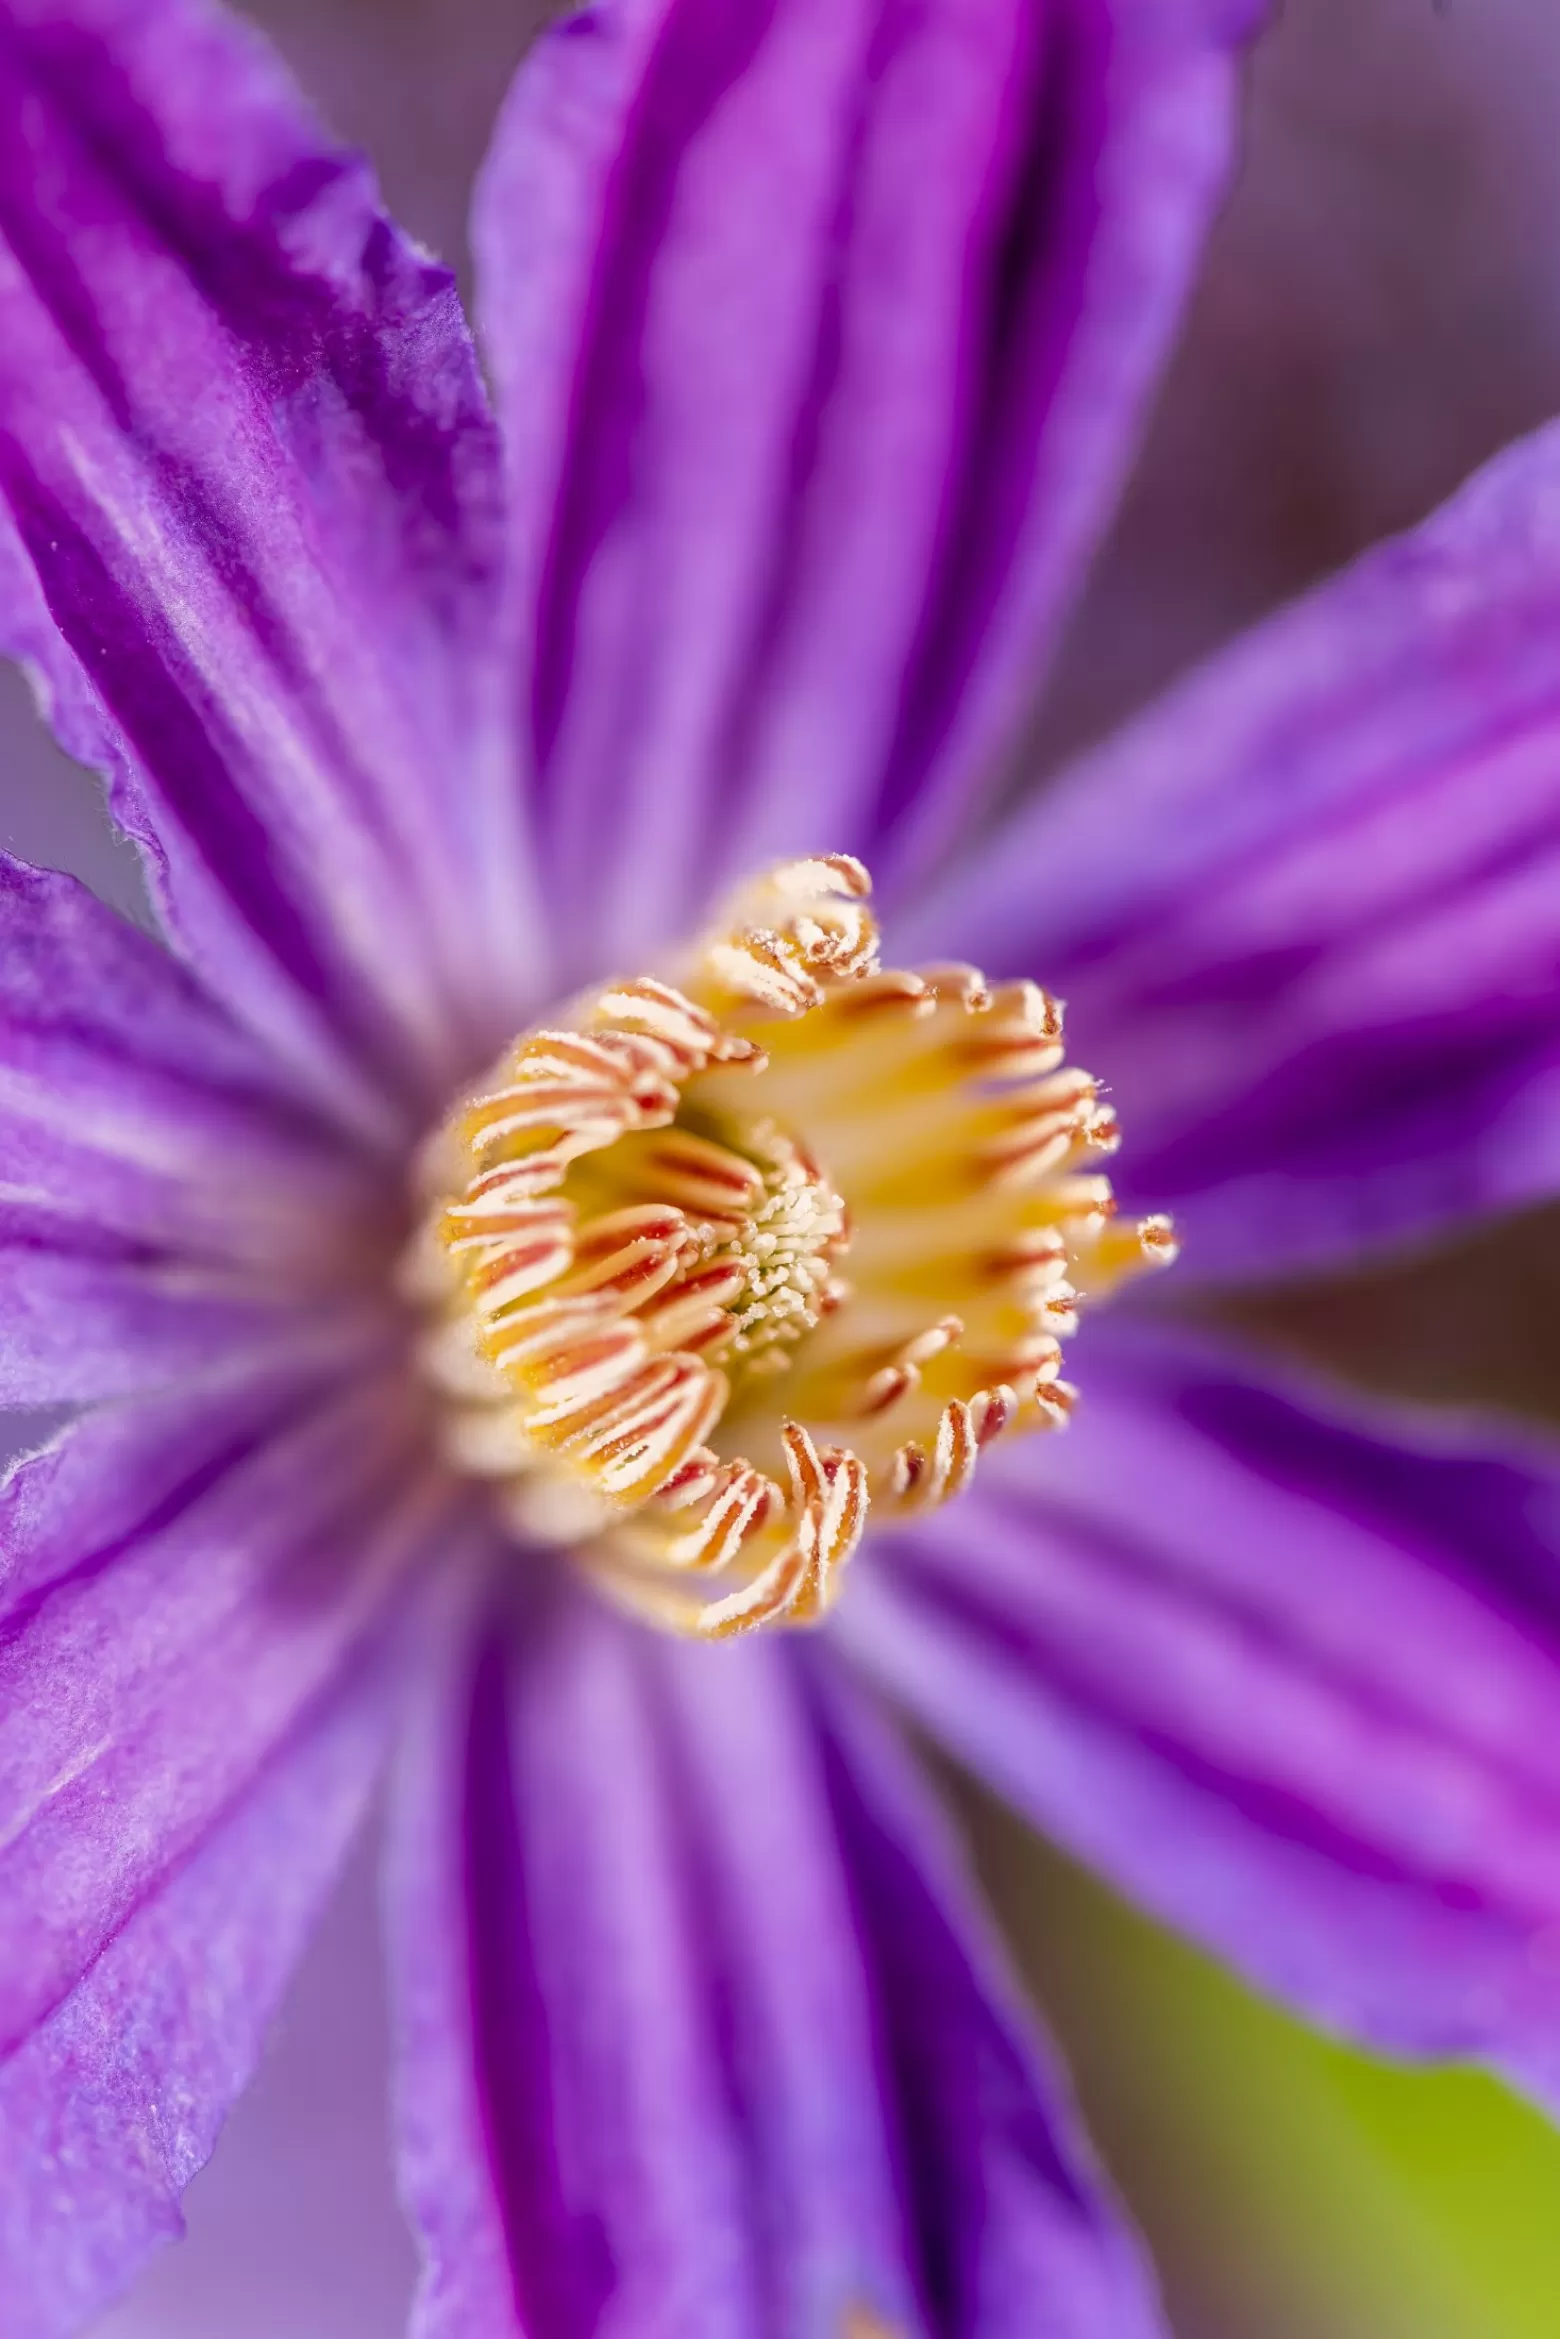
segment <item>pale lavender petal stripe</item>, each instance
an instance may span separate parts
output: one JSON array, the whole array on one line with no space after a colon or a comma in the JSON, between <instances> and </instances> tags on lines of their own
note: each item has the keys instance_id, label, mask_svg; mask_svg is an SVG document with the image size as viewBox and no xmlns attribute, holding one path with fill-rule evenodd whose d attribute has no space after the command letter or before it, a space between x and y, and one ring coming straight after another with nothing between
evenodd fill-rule
<instances>
[{"instance_id":1,"label":"pale lavender petal stripe","mask_svg":"<svg viewBox=\"0 0 1560 2339\"><path fill-rule=\"evenodd\" d=\"M928 845L1037 681L1037 662L1108 506L1227 158L1233 45L1250 8L997 0L792 0L736 13L713 0L596 0L546 36L518 76L488 164L475 217L487 333L517 472L512 556L525 737L535 767L547 868L579 964L684 924L716 875L746 857L792 848Z\"/></svg>"},{"instance_id":2,"label":"pale lavender petal stripe","mask_svg":"<svg viewBox=\"0 0 1560 2339\"><path fill-rule=\"evenodd\" d=\"M65 2339L123 2289L150 2253L184 2230L178 2197L210 2153L227 2110L254 2073L269 2022L364 1808L381 1757L391 1710L384 1680L371 1673L336 1695L273 1759L233 1813L112 1939L63 2003L0 2068L0 2299L5 2339Z\"/></svg>"},{"instance_id":3,"label":"pale lavender petal stripe","mask_svg":"<svg viewBox=\"0 0 1560 2339\"><path fill-rule=\"evenodd\" d=\"M267 1354L304 1356L364 1337L355 1312L384 1311L367 1286L382 1209L367 1169L300 1106L264 1050L205 995L185 969L70 878L0 859L0 1405L37 1405L140 1393Z\"/></svg>"},{"instance_id":4,"label":"pale lavender petal stripe","mask_svg":"<svg viewBox=\"0 0 1560 2339\"><path fill-rule=\"evenodd\" d=\"M1422 529L1386 546L1221 656L1004 830L898 937L908 947L972 952L996 971L1037 973L1067 997L1075 1049L1107 1081L1127 1131L1120 1184L1126 1200L1175 1207L1187 1237L1183 1275L1267 1277L1342 1264L1375 1248L1454 1236L1473 1216L1538 1202L1560 1189L1560 503L1560 427L1505 452Z\"/></svg>"},{"instance_id":5,"label":"pale lavender petal stripe","mask_svg":"<svg viewBox=\"0 0 1560 2339\"><path fill-rule=\"evenodd\" d=\"M927 2326L942 2339L1150 2339L1164 2330L1143 2258L1095 2172L1061 2077L1035 2033L1033 2014L1009 1974L957 1841L895 1730L831 1654L817 1669L817 1706L833 1819L872 1955L886 2060L897 2093L907 2225L914 2236Z\"/></svg>"},{"instance_id":6,"label":"pale lavender petal stripe","mask_svg":"<svg viewBox=\"0 0 1560 2339\"><path fill-rule=\"evenodd\" d=\"M525 929L503 744L480 702L493 680L491 623L500 532L497 441L452 282L386 223L365 169L328 142L256 35L200 0L8 0L0 8L0 108L13 129L0 164L0 645L30 664L66 747L109 774L114 812L146 849L154 890L176 936L215 989L271 1040L328 1111L382 1133L427 1090L437 1062L483 1041L494 1002L477 998L492 887L506 887L507 928Z\"/></svg>"},{"instance_id":7,"label":"pale lavender petal stripe","mask_svg":"<svg viewBox=\"0 0 1560 2339\"><path fill-rule=\"evenodd\" d=\"M200 1386L234 1372L269 1365L307 1372L322 1359L377 1346L381 1356L396 1323L388 1310L329 1305L297 1292L265 1296L252 1277L163 1258L112 1238L88 1241L81 1228L44 1211L0 1211L0 1408L30 1409L138 1397L165 1389L184 1389L187 1404L198 1403Z\"/></svg>"},{"instance_id":8,"label":"pale lavender petal stripe","mask_svg":"<svg viewBox=\"0 0 1560 2339\"><path fill-rule=\"evenodd\" d=\"M0 1631L0 1902L29 1912L0 1965L0 2048L15 2046L60 2001L111 1937L193 1851L318 1698L366 1646L392 1594L438 1532L443 1504L395 1382L368 1374L335 1391L298 1379L283 1388L258 1382L214 1396L215 1422L168 1405L142 1421L139 1439L94 1416L45 1455L20 1466L6 1490L12 1591Z\"/></svg>"},{"instance_id":9,"label":"pale lavender petal stripe","mask_svg":"<svg viewBox=\"0 0 1560 2339\"><path fill-rule=\"evenodd\" d=\"M186 970L145 935L126 924L75 879L0 856L0 1227L14 1211L47 1210L66 1223L142 1243L176 1259L262 1268L269 1285L289 1268L317 1279L330 1262L320 1223L362 1214L369 1171L287 1092L285 1077L267 1053L206 996Z\"/></svg>"},{"instance_id":10,"label":"pale lavender petal stripe","mask_svg":"<svg viewBox=\"0 0 1560 2339\"><path fill-rule=\"evenodd\" d=\"M1317 2018L1386 2050L1490 2061L1560 2104L1560 1742L1560 1449L1504 1428L1396 1417L1285 1374L1217 1341L1121 1321L1097 1330L1079 1364L1087 1395L1065 1440L1038 1441L946 1520L875 1545L839 1625L854 1657L1039 1824L1130 1894Z\"/></svg>"},{"instance_id":11,"label":"pale lavender petal stripe","mask_svg":"<svg viewBox=\"0 0 1560 2339\"><path fill-rule=\"evenodd\" d=\"M412 2339L589 2339L610 2309L624 2330L674 2328L682 2339L748 2339L762 2318L744 2227L741 2166L729 2138L711 2010L691 1981L690 1914L684 1902L679 1826L637 1645L585 1596L560 1599L510 1637L491 1631L435 1690L421 1733L409 1743L395 1808L388 1925L401 2042L398 2092L403 2190L426 2257Z\"/></svg>"},{"instance_id":12,"label":"pale lavender petal stripe","mask_svg":"<svg viewBox=\"0 0 1560 2339\"><path fill-rule=\"evenodd\" d=\"M690 1651L648 1635L565 1586L534 1609L510 1644L489 1636L431 1707L400 1784L390 1907L402 2026L401 2112L406 2190L428 2254L416 2339L585 2339L596 2331L674 2330L688 2339L816 2339L880 2325L908 2339L1137 2339L1158 2329L1135 2259L1078 2163L1046 2075L971 1917L944 1837L898 1750L840 1680L813 1695L785 1647Z\"/></svg>"},{"instance_id":13,"label":"pale lavender petal stripe","mask_svg":"<svg viewBox=\"0 0 1560 2339\"><path fill-rule=\"evenodd\" d=\"M383 1374L386 1349L372 1328L342 1326L336 1347L323 1347L311 1358L235 1367L203 1384L197 1403L186 1390L91 1407L30 1450L19 1450L0 1476L0 1634L19 1610L31 1610L45 1592L75 1575L91 1576L133 1547L144 1534L169 1524L281 1426L303 1419L360 1377L377 1381Z\"/></svg>"}]
</instances>

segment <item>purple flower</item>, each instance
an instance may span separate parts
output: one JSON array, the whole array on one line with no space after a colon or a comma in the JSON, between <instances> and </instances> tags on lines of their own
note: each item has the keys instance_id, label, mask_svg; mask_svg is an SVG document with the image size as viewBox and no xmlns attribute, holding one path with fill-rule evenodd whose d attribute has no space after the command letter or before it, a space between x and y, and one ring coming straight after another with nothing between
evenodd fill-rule
<instances>
[{"instance_id":1,"label":"purple flower","mask_svg":"<svg viewBox=\"0 0 1560 2339\"><path fill-rule=\"evenodd\" d=\"M1543 2092L1560 2080L1558 1496L1552 1456L1497 1425L1416 1422L1280 1373L1207 1326L1188 1301L1442 1236L1552 1192L1560 1164L1560 437L1518 446L1434 521L1235 649L1004 829L983 828L990 779L1110 498L1226 159L1237 9L1207 0L917 0L599 0L542 41L505 106L475 220L496 420L448 279L402 242L251 39L189 0L4 0L0 33L0 633L145 856L168 951L55 874L0 863L0 1400L88 1408L5 1482L0 1654L0 2259L5 2339L42 2339L90 2316L176 2221L393 1743L387 1915L398 2004L402 2184L426 2254L419 2339L675 2332L693 2339L1130 2339L1156 2312L878 1689L1114 1878L1307 2010L1410 2053L1479 2053ZM1068 1436L1000 1439L962 1500L914 1517L1014 1415L1054 1413L1066 1288L1128 1259L1087 1152L1106 1134L1094 1093L1059 1071L1044 973L1129 1124L1131 1200L1173 1205L1191 1240L1176 1284L1088 1329ZM710 953L672 958L733 880L784 855L870 858L898 957L981 960L1003 987L876 978L858 873L842 858L726 917ZM827 1629L704 1646L624 1617L694 1584L693 1629L833 1607ZM785 1434L773 1392L806 1379L850 1445ZM537 1539L537 1493L577 1501L557 1549ZM852 1170L802 1142L820 1125L861 1150Z\"/></svg>"}]
</instances>

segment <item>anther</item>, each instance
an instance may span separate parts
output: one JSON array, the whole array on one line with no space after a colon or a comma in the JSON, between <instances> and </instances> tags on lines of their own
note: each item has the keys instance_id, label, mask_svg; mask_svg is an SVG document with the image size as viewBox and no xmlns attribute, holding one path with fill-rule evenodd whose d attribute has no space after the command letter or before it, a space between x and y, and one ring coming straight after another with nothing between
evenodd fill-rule
<instances>
[{"instance_id":1,"label":"anther","mask_svg":"<svg viewBox=\"0 0 1560 2339\"><path fill-rule=\"evenodd\" d=\"M1167 1220L1120 1221L1098 1163L1118 1142L1114 1116L1089 1076L1063 1065L1061 1008L1033 983L988 984L976 968L881 969L865 870L843 855L785 865L740 896L725 927L677 968L604 985L516 1044L484 1090L458 1106L425 1153L428 1217L406 1263L405 1290L436 1313L423 1354L447 1413L447 1448L456 1466L493 1480L521 1534L568 1542L593 1577L642 1615L709 1639L826 1615L873 1511L904 1514L957 1498L998 1439L1064 1423L1075 1395L1058 1368L1080 1304L1126 1274L1174 1256Z\"/></svg>"}]
</instances>

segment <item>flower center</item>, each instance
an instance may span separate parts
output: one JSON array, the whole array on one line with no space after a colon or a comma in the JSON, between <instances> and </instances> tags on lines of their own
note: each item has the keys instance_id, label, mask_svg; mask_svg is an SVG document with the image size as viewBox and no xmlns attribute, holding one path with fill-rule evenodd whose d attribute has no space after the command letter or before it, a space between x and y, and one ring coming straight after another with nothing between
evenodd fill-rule
<instances>
[{"instance_id":1,"label":"flower center","mask_svg":"<svg viewBox=\"0 0 1560 2339\"><path fill-rule=\"evenodd\" d=\"M706 1360L718 1357L733 1385L753 1375L785 1370L788 1350L835 1304L842 1289L830 1266L846 1243L846 1206L790 1135L768 1119L701 1110L683 1093L669 1128L629 1136L581 1161L566 1174L561 1189L580 1225L614 1220L617 1209L652 1206L673 1214L682 1263L673 1283L685 1299L697 1298L702 1315L681 1325L680 1338L695 1337Z\"/></svg>"},{"instance_id":2,"label":"flower center","mask_svg":"<svg viewBox=\"0 0 1560 2339\"><path fill-rule=\"evenodd\" d=\"M784 865L739 898L724 929L666 975L604 984L515 1045L487 1088L460 1104L424 1156L428 1211L415 1256L416 1282L435 1315L425 1352L457 1463L492 1480L521 1531L575 1547L582 1564L641 1615L708 1638L824 1613L871 1515L903 1515L959 1493L995 1437L1063 1422L1073 1397L1058 1371L1078 1299L1175 1250L1166 1220L1121 1223L1097 1163L1117 1139L1093 1081L1063 1064L1059 1008L1029 982L990 989L971 968L883 971L861 865L838 856Z\"/></svg>"}]
</instances>

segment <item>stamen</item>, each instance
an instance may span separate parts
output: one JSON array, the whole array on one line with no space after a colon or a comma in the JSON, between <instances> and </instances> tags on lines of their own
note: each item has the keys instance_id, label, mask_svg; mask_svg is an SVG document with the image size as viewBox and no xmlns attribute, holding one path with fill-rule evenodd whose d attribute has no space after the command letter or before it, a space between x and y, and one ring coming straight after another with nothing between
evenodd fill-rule
<instances>
[{"instance_id":1,"label":"stamen","mask_svg":"<svg viewBox=\"0 0 1560 2339\"><path fill-rule=\"evenodd\" d=\"M969 1484L983 1451L1012 1431L1060 1426L1074 1399L1058 1368L1080 1302L1175 1251L1167 1220L1119 1221L1098 1161L1118 1140L1094 1081L1063 1064L1061 1008L1029 982L989 987L974 968L880 969L866 871L845 856L785 865L740 897L724 930L669 974L608 983L517 1044L482 1092L462 1103L424 1155L428 1219L407 1263L407 1288L438 1312L424 1350L457 1466L496 1481L521 1532L569 1543L592 1576L643 1617L707 1638L818 1619L833 1604L871 1513L912 1513L954 1498Z\"/></svg>"}]
</instances>

